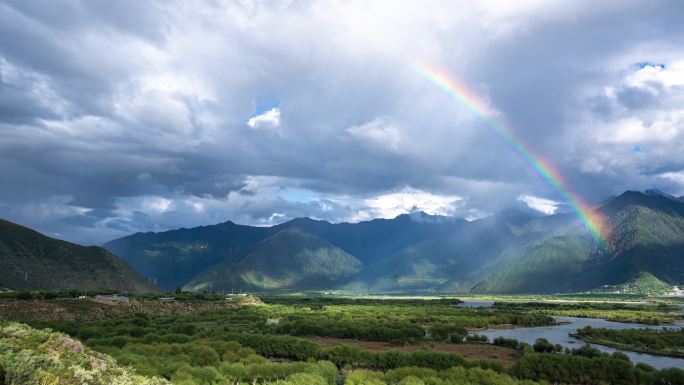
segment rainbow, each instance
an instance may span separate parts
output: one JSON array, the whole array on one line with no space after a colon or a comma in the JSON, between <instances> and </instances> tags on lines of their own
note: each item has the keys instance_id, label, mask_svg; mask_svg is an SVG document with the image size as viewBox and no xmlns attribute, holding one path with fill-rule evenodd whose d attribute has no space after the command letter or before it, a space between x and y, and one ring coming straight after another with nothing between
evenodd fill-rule
<instances>
[{"instance_id":1,"label":"rainbow","mask_svg":"<svg viewBox=\"0 0 684 385\"><path fill-rule=\"evenodd\" d=\"M606 238L609 232L609 227L603 215L585 201L577 194L571 191L567 182L556 167L550 162L535 154L503 119L497 116L497 112L490 108L488 104L480 99L471 90L443 71L421 64L411 63L410 67L421 76L435 85L457 102L479 117L510 145L514 152L519 155L526 164L530 166L534 174L540 176L543 180L560 194L592 237L601 246L607 245Z\"/></svg>"}]
</instances>

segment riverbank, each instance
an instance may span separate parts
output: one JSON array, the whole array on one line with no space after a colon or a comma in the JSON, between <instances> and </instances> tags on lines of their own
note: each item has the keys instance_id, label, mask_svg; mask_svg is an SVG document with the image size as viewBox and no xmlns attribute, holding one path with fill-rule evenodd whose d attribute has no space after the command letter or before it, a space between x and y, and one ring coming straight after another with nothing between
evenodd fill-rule
<instances>
[{"instance_id":1,"label":"riverbank","mask_svg":"<svg viewBox=\"0 0 684 385\"><path fill-rule=\"evenodd\" d=\"M584 341L626 350L663 356L684 358L684 328L674 328L652 329L645 328L637 329L632 329L614 330L603 328L585 327L577 330L572 336Z\"/></svg>"},{"instance_id":2,"label":"riverbank","mask_svg":"<svg viewBox=\"0 0 684 385\"><path fill-rule=\"evenodd\" d=\"M684 358L684 350L660 349L651 349L629 344L624 344L609 340L596 338L582 337L575 333L576 334L570 334L571 337L579 339L588 343L606 346L617 349L630 351L634 352L667 357L680 358Z\"/></svg>"},{"instance_id":3,"label":"riverbank","mask_svg":"<svg viewBox=\"0 0 684 385\"><path fill-rule=\"evenodd\" d=\"M497 329L489 328L485 330L478 330L474 333L487 336L491 342L498 337L508 338L533 345L538 338L544 338L553 344L560 344L563 348L576 349L586 342L573 336L580 329L590 326L597 329L629 330L650 328L656 330L663 328L675 329L684 324L679 324L660 326L614 322L601 319L570 317L555 317L557 324L552 326L547 326L506 329ZM592 345L603 352L609 353L620 352L628 356L633 363L644 363L659 369L675 367L684 369L684 358L665 356L633 351L601 344Z\"/></svg>"}]
</instances>

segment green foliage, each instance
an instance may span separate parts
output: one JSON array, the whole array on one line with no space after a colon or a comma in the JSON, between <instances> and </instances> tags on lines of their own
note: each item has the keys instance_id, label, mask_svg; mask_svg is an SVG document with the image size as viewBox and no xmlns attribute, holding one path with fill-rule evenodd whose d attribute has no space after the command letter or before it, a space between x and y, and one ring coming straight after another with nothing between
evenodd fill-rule
<instances>
[{"instance_id":1,"label":"green foliage","mask_svg":"<svg viewBox=\"0 0 684 385\"><path fill-rule=\"evenodd\" d=\"M485 280L474 288L474 292L513 293L556 292L561 291L570 291L573 287L562 288L561 284L571 282L581 271L584 264L590 257L592 250L591 242L578 232L574 232L566 235L554 237L533 248L523 256Z\"/></svg>"},{"instance_id":2,"label":"green foliage","mask_svg":"<svg viewBox=\"0 0 684 385\"><path fill-rule=\"evenodd\" d=\"M603 383L607 384L624 385L637 384L637 378L634 368L630 363L623 360L603 356L590 358L579 355L526 354L516 365L513 372L517 377L530 379L538 381L544 380L552 383L585 384Z\"/></svg>"},{"instance_id":3,"label":"green foliage","mask_svg":"<svg viewBox=\"0 0 684 385\"><path fill-rule=\"evenodd\" d=\"M652 296L663 295L672 291L673 286L662 281L650 273L642 271L635 277L629 281L618 285L606 285L593 291L599 293L603 292L612 293L631 294Z\"/></svg>"},{"instance_id":4,"label":"green foliage","mask_svg":"<svg viewBox=\"0 0 684 385\"><path fill-rule=\"evenodd\" d=\"M588 326L578 330L576 336L588 342L596 343L610 346L622 349L653 354L677 357L684 357L684 328L672 329L628 329L618 330L599 328L592 328Z\"/></svg>"},{"instance_id":5,"label":"green foliage","mask_svg":"<svg viewBox=\"0 0 684 385\"><path fill-rule=\"evenodd\" d=\"M557 348L561 345L555 345L549 342L546 338L540 338L535 341L535 342L532 347L535 352L544 353L550 353L559 352L563 349L561 348Z\"/></svg>"},{"instance_id":6,"label":"green foliage","mask_svg":"<svg viewBox=\"0 0 684 385\"><path fill-rule=\"evenodd\" d=\"M496 337L492 342L494 345L511 348L514 349L522 349L522 345L521 344L518 340L511 338L500 337Z\"/></svg>"},{"instance_id":7,"label":"green foliage","mask_svg":"<svg viewBox=\"0 0 684 385\"><path fill-rule=\"evenodd\" d=\"M129 385L161 385L169 383L162 379L146 377L135 374L128 369L120 366L109 356L95 352L83 346L80 342L62 334L44 330L35 330L25 325L0 321L0 382L9 385L51 385L62 384L85 385L108 385L112 384Z\"/></svg>"},{"instance_id":8,"label":"green foliage","mask_svg":"<svg viewBox=\"0 0 684 385\"><path fill-rule=\"evenodd\" d=\"M417 367L405 367L400 369L390 370L385 373L355 370L349 373L346 378L345 385L422 385L514 385L519 384L530 385L537 384L531 381L512 378L510 375L480 368L473 368L455 367L442 371L438 371Z\"/></svg>"},{"instance_id":9,"label":"green foliage","mask_svg":"<svg viewBox=\"0 0 684 385\"><path fill-rule=\"evenodd\" d=\"M677 316L669 313L680 310L678 306L662 304L632 304L596 302L555 303L544 302L496 302L493 307L500 310L518 311L541 314L581 317L594 318L601 318L618 322L652 324L656 325L662 323L671 323L678 320Z\"/></svg>"},{"instance_id":10,"label":"green foliage","mask_svg":"<svg viewBox=\"0 0 684 385\"><path fill-rule=\"evenodd\" d=\"M473 334L471 334L466 336L466 341L472 343L487 343L489 338L485 335Z\"/></svg>"}]
</instances>

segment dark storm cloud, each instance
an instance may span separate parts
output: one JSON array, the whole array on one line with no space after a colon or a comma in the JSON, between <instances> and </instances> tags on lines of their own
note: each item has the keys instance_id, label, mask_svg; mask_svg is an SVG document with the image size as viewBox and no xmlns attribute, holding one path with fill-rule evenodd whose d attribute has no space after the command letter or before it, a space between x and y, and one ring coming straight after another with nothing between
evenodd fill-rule
<instances>
[{"instance_id":1,"label":"dark storm cloud","mask_svg":"<svg viewBox=\"0 0 684 385\"><path fill-rule=\"evenodd\" d=\"M485 123L414 73L406 63L418 60L444 69L463 81L505 118L529 148L555 164L578 192L595 201L624 189L660 186L684 194L684 156L674 155L683 143L681 104L684 98L684 57L677 55L683 39L682 8L677 2L566 2L562 3L436 2L430 6L389 2L322 2L252 3L101 1L0 1L0 169L4 182L0 194L0 215L66 239L90 244L128 233L226 221L266 225L302 215L335 221L387 216L417 208L444 214L473 217L520 205L519 195L559 199L558 193L540 180L500 136Z\"/></svg>"}]
</instances>

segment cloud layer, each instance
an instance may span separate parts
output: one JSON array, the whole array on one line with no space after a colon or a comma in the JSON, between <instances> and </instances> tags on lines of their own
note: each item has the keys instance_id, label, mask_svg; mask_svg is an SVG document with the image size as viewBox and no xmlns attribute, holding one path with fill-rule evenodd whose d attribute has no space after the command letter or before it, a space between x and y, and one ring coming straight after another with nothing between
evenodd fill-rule
<instances>
[{"instance_id":1,"label":"cloud layer","mask_svg":"<svg viewBox=\"0 0 684 385\"><path fill-rule=\"evenodd\" d=\"M0 176L0 216L81 243L97 243L133 232L229 221L265 225L304 215L334 221L357 220L415 209L471 218L506 209L541 203L544 212L562 203L557 193L534 175L488 126L410 70L410 61L428 62L460 79L504 117L530 147L560 169L575 191L594 202L627 189L657 188L684 196L684 53L684 9L678 1L541 2L529 0L506 6L498 1L429 1L425 3L308 1L244 2L40 2L0 1Z\"/></svg>"}]
</instances>

